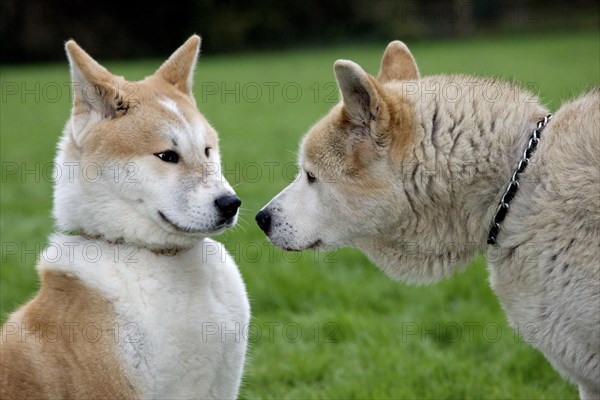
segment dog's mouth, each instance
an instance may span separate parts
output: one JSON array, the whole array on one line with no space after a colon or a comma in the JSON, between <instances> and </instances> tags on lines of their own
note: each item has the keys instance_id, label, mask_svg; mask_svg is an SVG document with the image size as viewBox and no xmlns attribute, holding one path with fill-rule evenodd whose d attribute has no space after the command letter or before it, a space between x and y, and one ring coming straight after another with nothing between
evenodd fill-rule
<instances>
[{"instance_id":1,"label":"dog's mouth","mask_svg":"<svg viewBox=\"0 0 600 400\"><path fill-rule=\"evenodd\" d=\"M235 217L230 218L222 222L213 229L209 231L202 229L198 229L193 227L180 225L174 222L166 216L163 212L159 210L158 214L162 221L172 228L179 232L192 235L195 234L217 234L223 231L223 230L232 226L235 220Z\"/></svg>"},{"instance_id":2,"label":"dog's mouth","mask_svg":"<svg viewBox=\"0 0 600 400\"><path fill-rule=\"evenodd\" d=\"M288 246L282 246L283 250L288 251L298 252L306 250L317 250L322 246L323 242L319 239L308 246L303 248L295 248Z\"/></svg>"},{"instance_id":3,"label":"dog's mouth","mask_svg":"<svg viewBox=\"0 0 600 400\"><path fill-rule=\"evenodd\" d=\"M159 210L158 213L161 219L165 222L171 227L180 232L190 234L198 233L202 233L202 230L201 230L186 226L182 226L174 222L167 217L163 212Z\"/></svg>"},{"instance_id":4,"label":"dog's mouth","mask_svg":"<svg viewBox=\"0 0 600 400\"><path fill-rule=\"evenodd\" d=\"M215 235L220 233L226 229L230 228L234 226L236 221L235 216L225 220L218 225L216 226L214 230L210 232L211 235Z\"/></svg>"},{"instance_id":5,"label":"dog's mouth","mask_svg":"<svg viewBox=\"0 0 600 400\"><path fill-rule=\"evenodd\" d=\"M309 246L306 248L310 250L315 250L319 248L322 244L322 242L320 239L316 241Z\"/></svg>"}]
</instances>

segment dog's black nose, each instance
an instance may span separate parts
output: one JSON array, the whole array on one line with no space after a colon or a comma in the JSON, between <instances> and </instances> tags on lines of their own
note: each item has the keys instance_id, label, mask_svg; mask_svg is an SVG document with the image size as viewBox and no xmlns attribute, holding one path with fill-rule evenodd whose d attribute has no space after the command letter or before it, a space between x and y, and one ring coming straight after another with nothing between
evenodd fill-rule
<instances>
[{"instance_id":1,"label":"dog's black nose","mask_svg":"<svg viewBox=\"0 0 600 400\"><path fill-rule=\"evenodd\" d=\"M270 212L267 211L263 209L263 210L259 211L255 218L256 221L259 227L262 229L264 233L268 235L270 230L271 224L271 216Z\"/></svg>"},{"instance_id":2,"label":"dog's black nose","mask_svg":"<svg viewBox=\"0 0 600 400\"><path fill-rule=\"evenodd\" d=\"M229 218L233 217L236 213L238 209L241 204L241 200L235 195L227 195L219 197L214 201L215 205L221 214L225 218Z\"/></svg>"}]
</instances>

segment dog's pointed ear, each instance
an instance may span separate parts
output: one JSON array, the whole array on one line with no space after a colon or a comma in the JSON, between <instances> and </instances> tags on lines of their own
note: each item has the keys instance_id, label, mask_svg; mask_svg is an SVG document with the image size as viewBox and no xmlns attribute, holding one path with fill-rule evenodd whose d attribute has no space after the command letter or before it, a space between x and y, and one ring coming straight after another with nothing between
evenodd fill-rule
<instances>
[{"instance_id":1,"label":"dog's pointed ear","mask_svg":"<svg viewBox=\"0 0 600 400\"><path fill-rule=\"evenodd\" d=\"M113 76L110 72L96 61L88 54L73 40L70 40L66 42L65 48L70 65L72 78L74 83L85 83L98 84L108 82L110 82Z\"/></svg>"},{"instance_id":2,"label":"dog's pointed ear","mask_svg":"<svg viewBox=\"0 0 600 400\"><path fill-rule=\"evenodd\" d=\"M400 41L392 41L387 47L382 58L380 71L377 80L383 83L395 80L415 80L419 79L419 71L415 59L406 45Z\"/></svg>"},{"instance_id":3,"label":"dog's pointed ear","mask_svg":"<svg viewBox=\"0 0 600 400\"><path fill-rule=\"evenodd\" d=\"M369 124L371 120L376 120L379 107L379 97L376 89L368 74L357 64L351 61L345 60L337 60L334 65L334 70L339 88L341 93L343 102L347 115L353 122L365 125Z\"/></svg>"},{"instance_id":4,"label":"dog's pointed ear","mask_svg":"<svg viewBox=\"0 0 600 400\"><path fill-rule=\"evenodd\" d=\"M199 54L201 39L198 35L192 35L189 39L174 52L161 66L156 72L155 75L160 77L180 90L193 98L192 91L194 71Z\"/></svg>"},{"instance_id":5,"label":"dog's pointed ear","mask_svg":"<svg viewBox=\"0 0 600 400\"><path fill-rule=\"evenodd\" d=\"M73 134L79 146L81 133L85 131L85 127L92 122L96 122L108 118L113 118L125 109L118 96L117 78L85 52L75 41L70 40L64 45L69 62L73 89Z\"/></svg>"}]
</instances>

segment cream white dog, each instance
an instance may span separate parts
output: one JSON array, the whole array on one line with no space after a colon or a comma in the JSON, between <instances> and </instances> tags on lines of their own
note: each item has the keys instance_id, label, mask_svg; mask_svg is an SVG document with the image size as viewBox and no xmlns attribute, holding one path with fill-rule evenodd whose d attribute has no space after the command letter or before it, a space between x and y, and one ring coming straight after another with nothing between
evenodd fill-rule
<instances>
[{"instance_id":1,"label":"cream white dog","mask_svg":"<svg viewBox=\"0 0 600 400\"><path fill-rule=\"evenodd\" d=\"M402 42L392 42L384 54L378 78L373 77L352 61L338 60L334 68L342 99L302 140L299 160L301 175L257 214L257 222L275 245L289 250L324 249L347 246L359 248L391 277L412 282L434 282L467 264L476 252L488 253L491 283L514 327L525 333L524 338L544 353L556 369L579 386L581 397L600 399L600 93L598 89L561 107L550 122L547 109L532 94L509 82L464 76L434 76L421 78L412 54Z\"/></svg>"},{"instance_id":2,"label":"cream white dog","mask_svg":"<svg viewBox=\"0 0 600 400\"><path fill-rule=\"evenodd\" d=\"M247 345L242 331L249 321L249 302L237 267L222 245L207 238L235 225L240 201L221 174L217 134L197 109L192 92L193 75L201 38L193 35L152 75L139 82L130 82L107 71L71 40L66 45L74 88L73 111L59 144L53 213L60 232L52 235L37 267L41 278L41 287L35 298L10 316L2 328L0 390L2 399L49 398L75 398L79 399L138 398L236 398L240 384Z\"/></svg>"}]
</instances>

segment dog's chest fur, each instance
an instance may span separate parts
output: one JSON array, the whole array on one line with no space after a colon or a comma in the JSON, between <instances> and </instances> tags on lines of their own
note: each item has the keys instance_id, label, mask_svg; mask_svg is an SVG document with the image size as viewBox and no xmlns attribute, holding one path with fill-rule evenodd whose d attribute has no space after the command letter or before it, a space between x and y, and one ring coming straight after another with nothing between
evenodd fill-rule
<instances>
[{"instance_id":1,"label":"dog's chest fur","mask_svg":"<svg viewBox=\"0 0 600 400\"><path fill-rule=\"evenodd\" d=\"M166 396L187 398L234 397L229 391L236 387L242 372L238 360L244 358L246 341L242 334L249 319L249 307L240 275L233 261L220 244L211 240L204 240L190 250L172 257L156 255L148 250L125 245L116 245L101 241L94 241L54 234L39 266L41 270L61 272L74 275L88 286L101 292L114 307L117 317L112 326L102 327L102 333L112 336L116 342L118 354L130 381L135 385L142 397L162 398ZM82 252L83 247L94 251Z\"/></svg>"}]
</instances>

